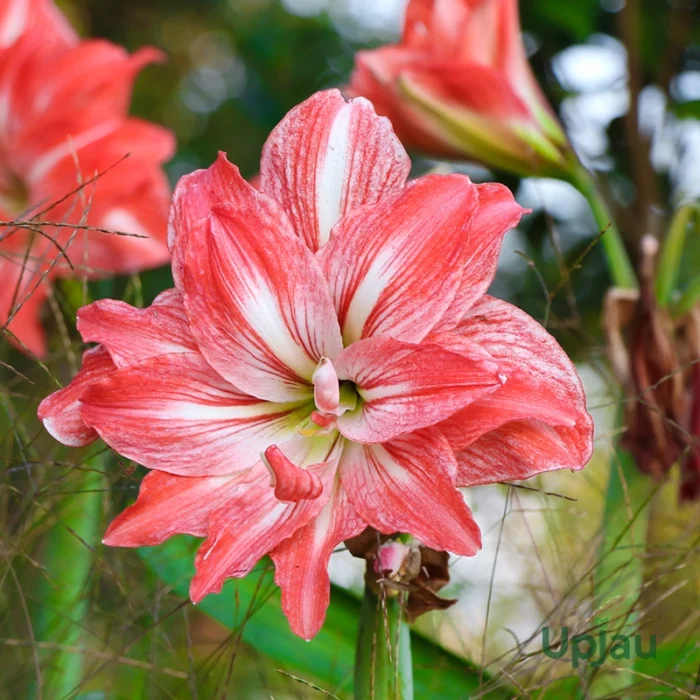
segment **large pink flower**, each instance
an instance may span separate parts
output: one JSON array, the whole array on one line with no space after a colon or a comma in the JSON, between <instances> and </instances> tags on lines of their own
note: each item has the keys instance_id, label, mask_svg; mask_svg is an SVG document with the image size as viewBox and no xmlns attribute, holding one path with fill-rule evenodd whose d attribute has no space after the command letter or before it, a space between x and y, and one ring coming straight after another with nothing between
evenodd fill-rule
<instances>
[{"instance_id":1,"label":"large pink flower","mask_svg":"<svg viewBox=\"0 0 700 700\"><path fill-rule=\"evenodd\" d=\"M40 356L46 349L39 316L52 277L78 274L91 277L133 272L165 263L170 258L165 243L170 190L161 166L174 152L173 134L159 126L127 116L132 84L140 68L161 57L155 49L144 49L131 56L120 47L101 40L81 41L50 0L8 0L0 5L0 221L36 218L40 220L97 227L140 236L119 236L72 229L44 227L40 230L0 228L0 328L8 328L10 337ZM92 184L88 181L108 170ZM74 192L84 183L89 183L79 192Z\"/></svg>"},{"instance_id":2,"label":"large pink flower","mask_svg":"<svg viewBox=\"0 0 700 700\"><path fill-rule=\"evenodd\" d=\"M522 39L518 13L518 0L409 0L401 43L358 53L350 87L351 93L371 98L379 113L390 117L402 141L430 152L457 158L477 159L491 166L525 174L561 174L569 169L567 141L529 66Z\"/></svg>"},{"instance_id":3,"label":"large pink flower","mask_svg":"<svg viewBox=\"0 0 700 700\"><path fill-rule=\"evenodd\" d=\"M523 214L505 186L475 185L462 175L429 176L406 184L410 162L386 119L378 118L363 98L347 103L336 90L317 94L287 115L264 148L259 191L249 186L222 154L211 168L183 177L176 190L171 215L171 242L176 289L164 293L150 308L140 311L118 301L99 301L81 310L77 324L85 341L100 344L86 353L83 368L70 385L45 400L38 411L47 429L64 444L84 445L98 435L121 454L153 470L143 482L138 500L112 523L104 542L119 546L156 545L177 532L207 537L199 551L190 595L194 601L220 589L226 578L244 576L264 554L272 555L285 611L293 631L308 640L321 628L329 598L328 559L336 545L370 525L383 533L408 532L429 547L471 557L480 549L480 532L457 487L530 476L557 467L581 468L591 455L592 429L577 372L558 345L536 322L510 304L483 296L492 279L503 235Z\"/></svg>"}]
</instances>

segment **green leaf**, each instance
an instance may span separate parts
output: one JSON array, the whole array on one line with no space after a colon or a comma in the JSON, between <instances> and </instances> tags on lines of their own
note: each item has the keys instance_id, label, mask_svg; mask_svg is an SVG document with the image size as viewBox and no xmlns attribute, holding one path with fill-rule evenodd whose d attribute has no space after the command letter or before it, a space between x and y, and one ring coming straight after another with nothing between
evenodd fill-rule
<instances>
[{"instance_id":1,"label":"green leaf","mask_svg":"<svg viewBox=\"0 0 700 700\"><path fill-rule=\"evenodd\" d=\"M654 694L657 698L660 693L669 694L670 687L688 691L687 696L697 691L698 683L698 670L700 666L700 641L693 636L694 631L683 639L675 639L658 646L655 657L648 659L637 659L634 670L638 674L635 680L635 691L640 694ZM651 676L656 680L648 680Z\"/></svg>"},{"instance_id":2,"label":"green leaf","mask_svg":"<svg viewBox=\"0 0 700 700\"><path fill-rule=\"evenodd\" d=\"M687 230L695 214L696 209L695 205L686 205L679 208L673 218L670 228L663 244L659 261L656 279L656 296L659 303L662 307L668 307L671 302L678 282L680 267L684 252Z\"/></svg>"},{"instance_id":3,"label":"green leaf","mask_svg":"<svg viewBox=\"0 0 700 700\"><path fill-rule=\"evenodd\" d=\"M361 604L359 600L344 590L334 587L325 625L311 642L304 642L289 630L274 583L272 566L264 560L251 574L241 580L228 580L221 593L208 596L196 607L230 629L242 632L242 639L253 648L271 659L287 672L314 681L321 687L342 697L350 697L352 693L355 647ZM478 668L443 649L413 631L412 640L415 696L419 698L467 698L480 689L487 690L479 697L493 699L512 697L517 693L484 675L482 685ZM194 573L193 560L198 541L188 537L177 537L156 548L142 548L137 551L152 570L180 596L187 599L190 580Z\"/></svg>"},{"instance_id":4,"label":"green leaf","mask_svg":"<svg viewBox=\"0 0 700 700\"><path fill-rule=\"evenodd\" d=\"M700 276L698 276L690 283L683 293L678 303L674 308L674 313L677 317L682 316L690 312L693 307L700 302Z\"/></svg>"},{"instance_id":5,"label":"green leaf","mask_svg":"<svg viewBox=\"0 0 700 700\"><path fill-rule=\"evenodd\" d=\"M700 119L700 100L695 100L691 101L678 103L671 103L670 110L674 115L681 119Z\"/></svg>"},{"instance_id":6,"label":"green leaf","mask_svg":"<svg viewBox=\"0 0 700 700\"><path fill-rule=\"evenodd\" d=\"M575 2L563 3L559 0L540 0L536 3L521 3L521 10L523 17L523 24L528 29L532 28L543 36L548 36L557 31L562 31L566 33L575 41L582 41L594 33L601 10L599 2L595 0L579 0Z\"/></svg>"}]
</instances>

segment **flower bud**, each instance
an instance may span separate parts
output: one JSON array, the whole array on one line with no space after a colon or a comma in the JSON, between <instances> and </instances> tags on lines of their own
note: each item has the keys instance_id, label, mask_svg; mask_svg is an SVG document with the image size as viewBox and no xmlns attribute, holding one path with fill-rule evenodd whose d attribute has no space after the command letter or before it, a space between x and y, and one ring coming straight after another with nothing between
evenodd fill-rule
<instances>
[{"instance_id":1,"label":"flower bud","mask_svg":"<svg viewBox=\"0 0 700 700\"><path fill-rule=\"evenodd\" d=\"M359 53L350 86L351 94L369 97L378 111L391 119L397 133L405 144L445 157L475 159L489 166L523 175L562 176L569 172L572 159L571 149L560 125L541 91L529 66L521 36L517 0L410 0L400 44Z\"/></svg>"}]
</instances>

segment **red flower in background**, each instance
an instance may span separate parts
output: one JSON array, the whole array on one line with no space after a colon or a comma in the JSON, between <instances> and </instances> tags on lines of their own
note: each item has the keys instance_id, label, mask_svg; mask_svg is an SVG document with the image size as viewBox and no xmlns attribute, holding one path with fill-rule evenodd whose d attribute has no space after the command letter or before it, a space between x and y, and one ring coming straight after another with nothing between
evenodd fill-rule
<instances>
[{"instance_id":1,"label":"red flower in background","mask_svg":"<svg viewBox=\"0 0 700 700\"><path fill-rule=\"evenodd\" d=\"M123 49L103 40L81 41L49 0L9 0L0 6L0 221L37 219L65 223L78 223L147 237L141 238L45 227L39 232L8 227L0 228L0 326L38 356L46 350L39 311L47 296L49 279L59 276L86 275L90 277L133 272L165 263L170 258L165 244L169 187L161 167L174 151L174 139L168 129L128 116L133 81L142 66L162 58L156 49L144 49L131 56ZM103 171L109 171L72 196L68 195Z\"/></svg>"},{"instance_id":2,"label":"red flower in background","mask_svg":"<svg viewBox=\"0 0 700 700\"><path fill-rule=\"evenodd\" d=\"M378 112L390 117L402 141L429 152L450 157L478 159L488 165L522 174L551 174L566 171L567 141L533 75L526 57L519 24L517 0L409 0L401 43L358 53L350 87L351 94L366 96L372 100Z\"/></svg>"},{"instance_id":3,"label":"red flower in background","mask_svg":"<svg viewBox=\"0 0 700 700\"><path fill-rule=\"evenodd\" d=\"M83 368L70 385L43 401L38 412L49 432L66 445L84 445L99 436L121 454L153 470L144 480L137 502L114 520L103 541L112 546L154 545L179 532L207 538L198 553L190 595L195 602L220 589L226 578L246 575L264 554L273 557L284 610L295 633L309 640L322 625L329 598L328 560L335 546L370 526L383 533L408 532L429 548L470 556L480 549L480 532L457 487L527 477L547 469L583 467L592 452L592 426L580 381L564 352L539 324L508 303L483 296L494 276L502 238L524 213L505 186L475 185L462 175L430 176L406 184L410 162L386 119L378 118L365 99L346 103L336 90L317 94L291 112L270 136L263 153L259 191L248 185L223 155L211 168L183 177L176 189L171 215L171 247L176 288L161 295L149 309L139 310L117 301L99 301L79 311L78 327L85 341L100 344L86 353Z\"/></svg>"}]
</instances>

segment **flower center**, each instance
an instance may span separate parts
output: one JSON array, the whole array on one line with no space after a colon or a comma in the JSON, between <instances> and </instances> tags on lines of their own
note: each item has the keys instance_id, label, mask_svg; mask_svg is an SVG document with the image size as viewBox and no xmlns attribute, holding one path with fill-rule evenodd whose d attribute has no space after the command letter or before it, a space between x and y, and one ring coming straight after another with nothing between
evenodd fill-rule
<instances>
[{"instance_id":1,"label":"flower center","mask_svg":"<svg viewBox=\"0 0 700 700\"><path fill-rule=\"evenodd\" d=\"M314 388L314 401L316 409L312 414L312 420L322 427L326 427L347 411L356 408L358 396L354 383L349 381L340 381L331 360L323 356L312 376L312 381Z\"/></svg>"},{"instance_id":2,"label":"flower center","mask_svg":"<svg viewBox=\"0 0 700 700\"><path fill-rule=\"evenodd\" d=\"M335 431L337 418L349 410L353 410L357 406L358 394L354 383L349 381L340 381L331 360L323 356L313 374L312 379L314 390L314 409L310 414L308 420L300 427L299 432L306 435L326 434Z\"/></svg>"}]
</instances>

